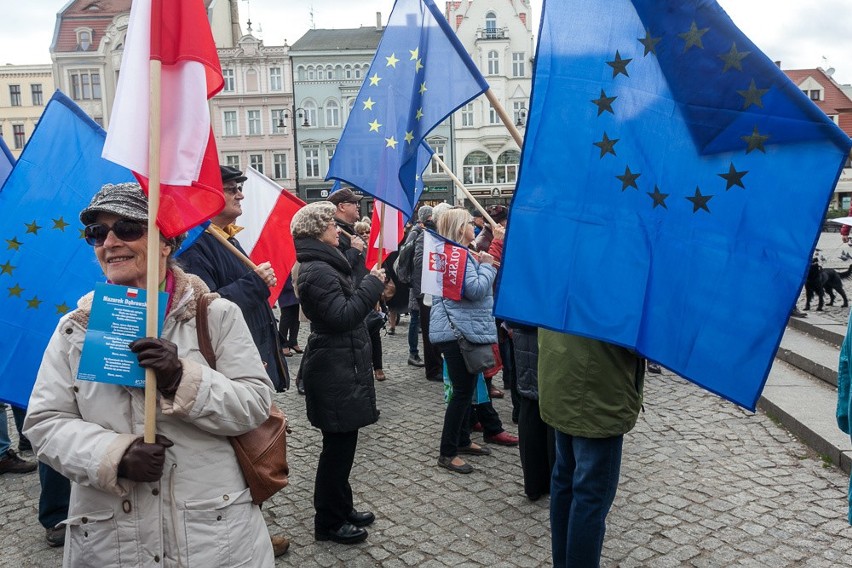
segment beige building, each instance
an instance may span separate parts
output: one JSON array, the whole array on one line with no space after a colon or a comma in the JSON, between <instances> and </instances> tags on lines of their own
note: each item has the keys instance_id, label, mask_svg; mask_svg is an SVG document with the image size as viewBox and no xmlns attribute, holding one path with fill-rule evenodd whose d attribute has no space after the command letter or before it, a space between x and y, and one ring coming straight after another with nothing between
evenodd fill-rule
<instances>
[{"instance_id":1,"label":"beige building","mask_svg":"<svg viewBox=\"0 0 852 568\"><path fill-rule=\"evenodd\" d=\"M223 90L210 101L211 119L221 164L244 170L250 165L288 190L296 192L296 167L294 150L293 93L292 77L288 46L264 46L262 41L253 36L249 25L248 33L240 38L234 48L218 49L225 84Z\"/></svg>"},{"instance_id":2,"label":"beige building","mask_svg":"<svg viewBox=\"0 0 852 568\"><path fill-rule=\"evenodd\" d=\"M7 65L0 67L0 134L15 157L19 157L22 149L32 134L41 116L45 105L53 94L54 84L51 65Z\"/></svg>"},{"instance_id":3,"label":"beige building","mask_svg":"<svg viewBox=\"0 0 852 568\"><path fill-rule=\"evenodd\" d=\"M57 87L65 93L101 126L107 129L119 75L131 4L131 0L71 0L58 12L50 52L53 65L53 76ZM232 47L240 34L236 19L238 0L206 0L216 45L222 48Z\"/></svg>"}]
</instances>

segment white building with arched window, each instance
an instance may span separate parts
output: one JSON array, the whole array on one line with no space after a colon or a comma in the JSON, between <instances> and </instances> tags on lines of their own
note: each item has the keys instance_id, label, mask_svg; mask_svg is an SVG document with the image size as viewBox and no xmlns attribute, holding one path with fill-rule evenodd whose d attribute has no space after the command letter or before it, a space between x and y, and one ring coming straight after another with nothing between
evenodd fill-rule
<instances>
[{"instance_id":1,"label":"white building with arched window","mask_svg":"<svg viewBox=\"0 0 852 568\"><path fill-rule=\"evenodd\" d=\"M533 52L533 20L528 0L510 0L498 3L485 0L467 0L460 2L447 2L446 11L447 19L501 103L523 134L527 116L531 87ZM508 203L514 191L521 151L483 94L454 113L453 139L457 161L456 173L468 189L484 204Z\"/></svg>"}]
</instances>

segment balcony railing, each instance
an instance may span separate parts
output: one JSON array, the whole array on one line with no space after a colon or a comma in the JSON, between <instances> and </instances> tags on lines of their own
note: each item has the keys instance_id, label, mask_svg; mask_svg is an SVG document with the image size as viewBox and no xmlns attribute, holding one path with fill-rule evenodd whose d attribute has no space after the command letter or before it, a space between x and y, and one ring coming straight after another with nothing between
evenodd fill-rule
<instances>
[{"instance_id":1,"label":"balcony railing","mask_svg":"<svg viewBox=\"0 0 852 568\"><path fill-rule=\"evenodd\" d=\"M479 40L499 40L508 38L508 28L477 28L476 37Z\"/></svg>"}]
</instances>

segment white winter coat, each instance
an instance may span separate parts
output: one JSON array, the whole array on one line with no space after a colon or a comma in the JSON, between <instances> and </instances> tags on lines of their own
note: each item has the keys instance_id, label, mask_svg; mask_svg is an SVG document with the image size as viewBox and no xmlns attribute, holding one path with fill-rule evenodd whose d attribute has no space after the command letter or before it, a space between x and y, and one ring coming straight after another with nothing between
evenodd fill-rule
<instances>
[{"instance_id":1,"label":"white winter coat","mask_svg":"<svg viewBox=\"0 0 852 568\"><path fill-rule=\"evenodd\" d=\"M273 389L238 306L219 297L209 305L209 327L217 359L217 371L208 368L198 347L195 320L197 294L208 291L200 279L176 269L173 305L163 327L162 337L178 345L184 375L173 400L158 395L157 430L175 443L167 450L163 478L157 483L140 483L117 477L117 465L130 443L144 433L144 389L75 380L92 302L91 293L80 300L78 309L62 318L45 352L29 405L25 431L37 452L38 458L72 480L72 487L63 566L76 568L147 567L273 567L274 563L269 535L259 507L254 505L227 437L251 431L268 417Z\"/></svg>"}]
</instances>

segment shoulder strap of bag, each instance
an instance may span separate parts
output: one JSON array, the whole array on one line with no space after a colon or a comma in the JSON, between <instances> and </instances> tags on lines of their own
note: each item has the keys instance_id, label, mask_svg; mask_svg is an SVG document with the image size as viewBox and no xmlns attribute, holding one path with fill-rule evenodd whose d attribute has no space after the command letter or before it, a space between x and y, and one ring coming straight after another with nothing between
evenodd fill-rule
<instances>
[{"instance_id":1,"label":"shoulder strap of bag","mask_svg":"<svg viewBox=\"0 0 852 568\"><path fill-rule=\"evenodd\" d=\"M201 294L197 301L196 324L198 344L201 352L211 369L216 369L216 358L209 332L208 311L211 300L209 294Z\"/></svg>"}]
</instances>

